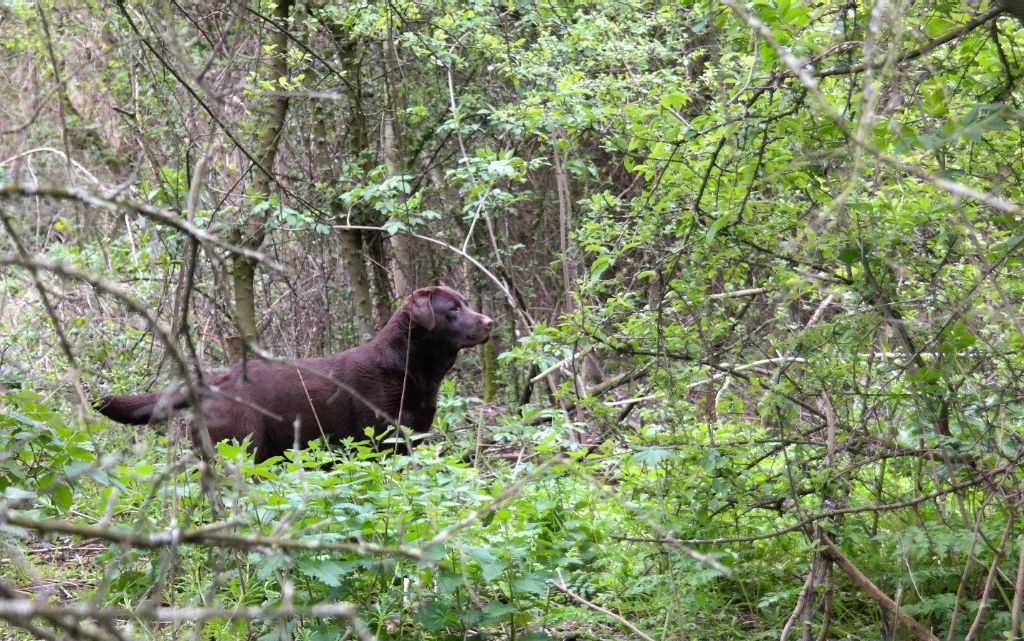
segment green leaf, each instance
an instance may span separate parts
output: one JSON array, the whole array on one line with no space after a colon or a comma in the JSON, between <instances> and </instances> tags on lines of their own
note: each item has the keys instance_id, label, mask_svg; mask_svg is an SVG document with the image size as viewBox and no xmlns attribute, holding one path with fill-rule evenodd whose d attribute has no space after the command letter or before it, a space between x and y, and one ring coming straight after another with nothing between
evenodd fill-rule
<instances>
[{"instance_id":1,"label":"green leaf","mask_svg":"<svg viewBox=\"0 0 1024 641\"><path fill-rule=\"evenodd\" d=\"M603 273L613 264L613 260L610 255L604 254L605 255L598 256L591 265L591 273L589 283L592 286L598 281Z\"/></svg>"},{"instance_id":2,"label":"green leaf","mask_svg":"<svg viewBox=\"0 0 1024 641\"><path fill-rule=\"evenodd\" d=\"M976 344L978 340L977 336L970 331L967 326L965 321L961 319L957 321L947 329L944 345L948 347L951 352L968 348Z\"/></svg>"},{"instance_id":3,"label":"green leaf","mask_svg":"<svg viewBox=\"0 0 1024 641\"><path fill-rule=\"evenodd\" d=\"M508 615L520 611L516 605L509 603L504 603L497 601L491 601L481 610L485 616L483 623L492 624L503 619Z\"/></svg>"},{"instance_id":4,"label":"green leaf","mask_svg":"<svg viewBox=\"0 0 1024 641\"><path fill-rule=\"evenodd\" d=\"M710 246L719 232L733 221L733 216L727 213L716 219L712 223L708 228L705 235L705 244Z\"/></svg>"},{"instance_id":5,"label":"green leaf","mask_svg":"<svg viewBox=\"0 0 1024 641\"><path fill-rule=\"evenodd\" d=\"M440 600L428 600L423 606L416 617L418 623L429 630L440 630L450 625L458 623L457 613L453 611L450 605Z\"/></svg>"},{"instance_id":6,"label":"green leaf","mask_svg":"<svg viewBox=\"0 0 1024 641\"><path fill-rule=\"evenodd\" d=\"M503 573L508 566L508 561L497 557L493 548L482 546L464 546L463 551L478 563L481 571L481 575L485 581L492 581Z\"/></svg>"},{"instance_id":7,"label":"green leaf","mask_svg":"<svg viewBox=\"0 0 1024 641\"><path fill-rule=\"evenodd\" d=\"M535 571L520 576L513 579L511 583L513 591L518 592L525 592L541 596L547 594L548 588L546 581L554 577L554 573L549 571Z\"/></svg>"},{"instance_id":8,"label":"green leaf","mask_svg":"<svg viewBox=\"0 0 1024 641\"><path fill-rule=\"evenodd\" d=\"M325 559L304 558L296 562L296 567L298 571L305 575L316 579L328 586L336 587L340 586L347 575L351 570L350 566L334 560Z\"/></svg>"},{"instance_id":9,"label":"green leaf","mask_svg":"<svg viewBox=\"0 0 1024 641\"><path fill-rule=\"evenodd\" d=\"M687 104L690 99L687 94L680 92L669 92L661 96L660 101L663 106L673 109L677 109Z\"/></svg>"},{"instance_id":10,"label":"green leaf","mask_svg":"<svg viewBox=\"0 0 1024 641\"><path fill-rule=\"evenodd\" d=\"M465 582L465 576L460 572L443 572L436 579L439 591L443 594L451 594L457 589L463 586Z\"/></svg>"},{"instance_id":11,"label":"green leaf","mask_svg":"<svg viewBox=\"0 0 1024 641\"><path fill-rule=\"evenodd\" d=\"M648 466L656 466L663 461L671 458L675 454L672 450L668 448L657 446L639 448L629 456L629 461L635 465Z\"/></svg>"},{"instance_id":12,"label":"green leaf","mask_svg":"<svg viewBox=\"0 0 1024 641\"><path fill-rule=\"evenodd\" d=\"M56 506L65 511L71 508L73 501L73 493L71 489L66 483L58 482L54 486L49 493Z\"/></svg>"},{"instance_id":13,"label":"green leaf","mask_svg":"<svg viewBox=\"0 0 1024 641\"><path fill-rule=\"evenodd\" d=\"M947 19L935 16L925 22L924 27L925 33L930 37L935 38L943 35L957 27L954 23Z\"/></svg>"},{"instance_id":14,"label":"green leaf","mask_svg":"<svg viewBox=\"0 0 1024 641\"><path fill-rule=\"evenodd\" d=\"M859 247L855 245L848 245L840 251L838 258L843 264L850 265L860 262L861 258L861 251Z\"/></svg>"}]
</instances>

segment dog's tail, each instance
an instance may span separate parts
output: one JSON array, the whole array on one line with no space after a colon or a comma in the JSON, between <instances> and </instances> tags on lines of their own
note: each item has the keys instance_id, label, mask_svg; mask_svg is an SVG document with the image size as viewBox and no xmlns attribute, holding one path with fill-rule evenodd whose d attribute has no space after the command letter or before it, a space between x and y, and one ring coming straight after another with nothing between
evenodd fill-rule
<instances>
[{"instance_id":1,"label":"dog's tail","mask_svg":"<svg viewBox=\"0 0 1024 641\"><path fill-rule=\"evenodd\" d=\"M188 404L184 390L180 385L165 390L143 395L104 395L93 404L94 409L111 419L121 423L139 425L152 423L161 421L169 417L175 411L185 408Z\"/></svg>"}]
</instances>

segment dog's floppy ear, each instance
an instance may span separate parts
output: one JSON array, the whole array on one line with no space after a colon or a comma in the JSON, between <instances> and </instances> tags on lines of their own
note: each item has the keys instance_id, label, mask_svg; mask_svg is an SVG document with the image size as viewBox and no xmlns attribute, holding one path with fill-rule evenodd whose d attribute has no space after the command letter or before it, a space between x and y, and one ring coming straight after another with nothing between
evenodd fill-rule
<instances>
[{"instance_id":1,"label":"dog's floppy ear","mask_svg":"<svg viewBox=\"0 0 1024 641\"><path fill-rule=\"evenodd\" d=\"M409 308L409 314L412 321L419 325L429 332L435 328L436 323L434 310L432 306L432 300L433 288L423 288L415 291L411 296Z\"/></svg>"}]
</instances>

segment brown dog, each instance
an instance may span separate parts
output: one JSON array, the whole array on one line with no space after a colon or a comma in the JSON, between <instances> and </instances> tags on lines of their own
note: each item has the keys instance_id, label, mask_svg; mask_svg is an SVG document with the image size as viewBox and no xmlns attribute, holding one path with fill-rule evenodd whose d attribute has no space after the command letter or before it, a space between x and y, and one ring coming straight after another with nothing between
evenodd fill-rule
<instances>
[{"instance_id":1,"label":"brown dog","mask_svg":"<svg viewBox=\"0 0 1024 641\"><path fill-rule=\"evenodd\" d=\"M250 437L257 462L279 455L296 445L304 448L308 442L321 436L334 441L350 437L363 439L365 428L372 427L378 435L397 420L419 434L431 429L440 383L454 363L459 350L486 342L490 336L493 320L471 310L463 296L446 286L417 289L396 311L381 331L368 343L331 356L283 362L249 361L208 375L201 395L201 410L212 441ZM131 424L158 422L189 405L185 386L179 385L164 391L138 396L105 395L95 403L95 409L115 421ZM193 428L191 436L194 443L200 442Z\"/></svg>"}]
</instances>

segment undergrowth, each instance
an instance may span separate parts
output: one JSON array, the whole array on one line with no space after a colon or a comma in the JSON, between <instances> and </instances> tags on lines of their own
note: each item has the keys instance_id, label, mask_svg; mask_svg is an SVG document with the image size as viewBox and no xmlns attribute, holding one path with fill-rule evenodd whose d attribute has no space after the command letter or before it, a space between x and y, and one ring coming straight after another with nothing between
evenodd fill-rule
<instances>
[{"instance_id":1,"label":"undergrowth","mask_svg":"<svg viewBox=\"0 0 1024 641\"><path fill-rule=\"evenodd\" d=\"M220 443L216 460L202 463L184 446L152 431L86 423L69 425L36 394L22 390L7 393L0 416L0 480L7 509L27 518L100 525L114 532L199 534L188 542L145 548L124 545L104 536L80 538L57 526L41 536L7 524L1 532L9 554L0 574L36 596L43 585L66 580L76 587L50 599L136 608L157 604L234 609L249 606L276 608L352 603L371 632L380 639L603 639L632 637L622 619L655 638L775 639L797 600L812 550L803 533L713 545L674 545L666 539L729 537L776 529L785 522L769 508L756 515L736 504L778 491L769 465L737 475L747 451L727 440L755 433L752 425L719 429L716 447L708 447L704 426L666 433L651 414L624 457L611 439L592 452L574 442L570 425L553 424L528 443L521 424L507 416L491 422L487 448L471 441L475 431L456 429L475 411L447 389L438 423L452 432L419 445L411 456L384 455L367 442L313 448L256 465L242 444ZM856 548L868 571L889 592L903 591L905 611L946 626L962 570L942 559L987 555L967 529L943 533L870 515L848 518L844 544ZM349 629L346 621L308 617L269 622L224 619L159 625L130 624L134 634L149 639L187 632L220 639L338 639ZM833 629L850 639L871 639L881 622L871 603L837 575ZM998 603L983 630L1005 629L1008 604ZM981 524L978 535L997 541L1005 523ZM711 556L709 564L688 553L692 548ZM941 516L922 509L925 521Z\"/></svg>"}]
</instances>

